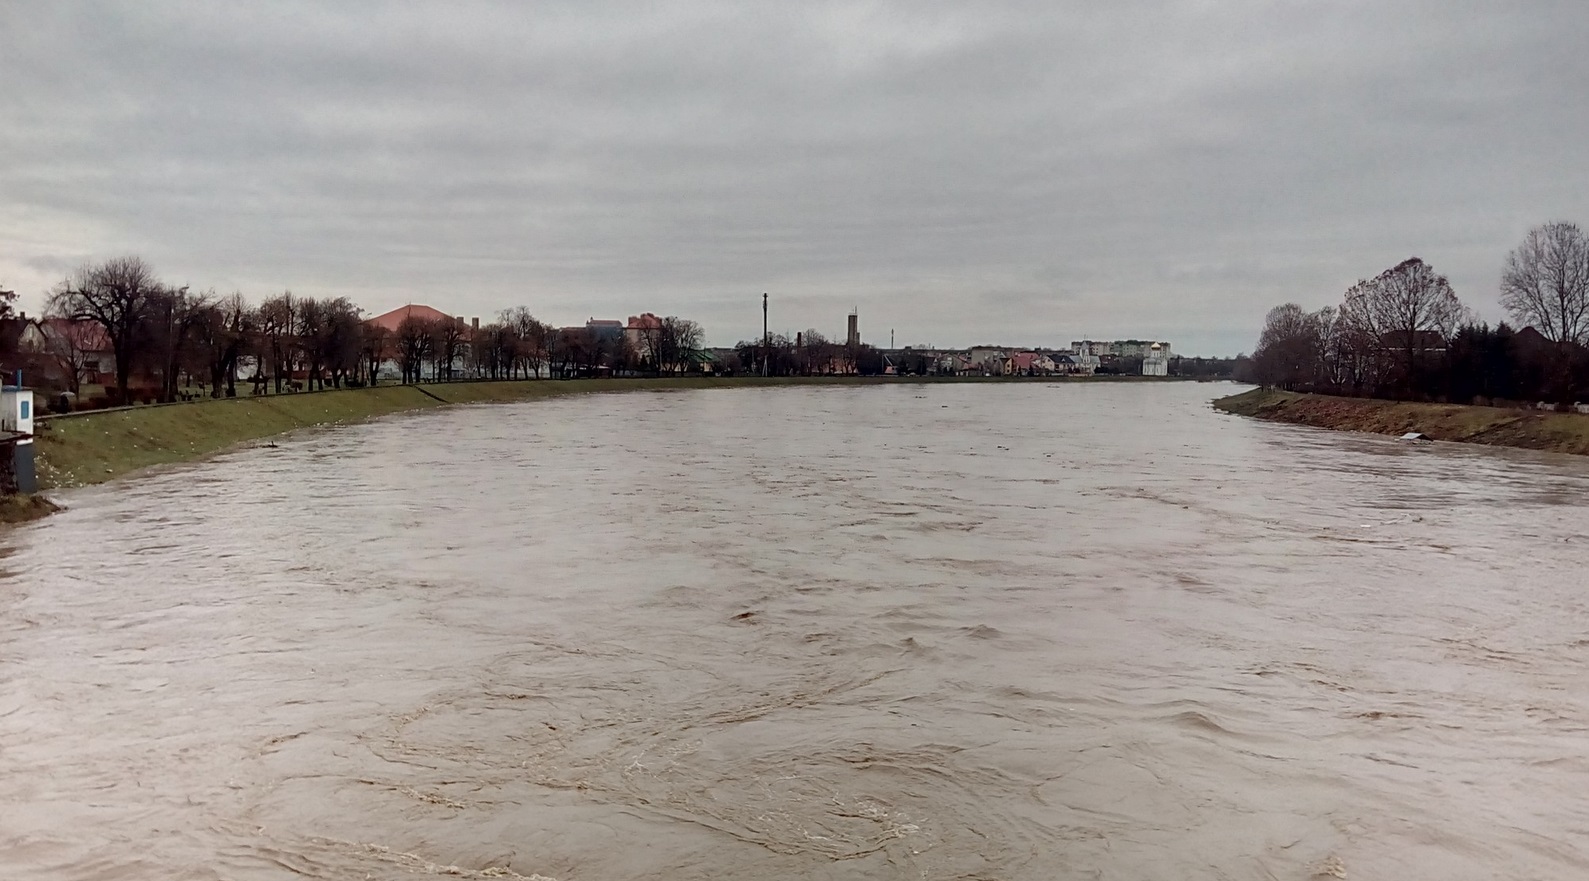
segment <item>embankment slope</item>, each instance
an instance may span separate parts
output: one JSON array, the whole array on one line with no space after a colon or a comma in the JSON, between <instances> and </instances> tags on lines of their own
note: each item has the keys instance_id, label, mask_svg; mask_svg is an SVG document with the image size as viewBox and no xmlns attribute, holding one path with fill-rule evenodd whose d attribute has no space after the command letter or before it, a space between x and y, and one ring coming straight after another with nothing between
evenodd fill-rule
<instances>
[{"instance_id":1,"label":"embankment slope","mask_svg":"<svg viewBox=\"0 0 1589 881\"><path fill-rule=\"evenodd\" d=\"M1362 399L1295 393L1269 389L1256 389L1212 402L1217 409L1238 415L1323 428L1397 435L1418 431L1431 439L1589 455L1589 416L1502 408Z\"/></svg>"},{"instance_id":2,"label":"embankment slope","mask_svg":"<svg viewBox=\"0 0 1589 881\"><path fill-rule=\"evenodd\" d=\"M350 422L405 410L441 405L415 388L398 386L321 393L228 399L87 413L41 421L37 441L39 483L45 489L99 483L141 468L202 457L242 442L314 425Z\"/></svg>"},{"instance_id":3,"label":"embankment slope","mask_svg":"<svg viewBox=\"0 0 1589 881\"><path fill-rule=\"evenodd\" d=\"M225 399L84 413L40 421L38 437L38 472L41 489L54 489L100 483L148 467L198 459L237 445L302 428L355 422L405 411L419 410L451 404L520 401L578 393L707 388L753 385L790 385L867 382L857 378L691 378L661 379L605 379L570 381L539 380L447 383L412 386L395 385L309 393Z\"/></svg>"},{"instance_id":4,"label":"embankment slope","mask_svg":"<svg viewBox=\"0 0 1589 881\"><path fill-rule=\"evenodd\" d=\"M521 401L571 394L791 385L861 385L879 383L1098 381L1136 382L1177 381L1160 377L1095 377L1058 380L1000 377L816 377L696 377L631 379L539 380L441 383L413 386L393 385L359 389L214 400L83 413L47 419L39 422L38 470L41 489L54 489L100 483L147 467L199 459L237 445L301 428L354 422L401 412L457 404Z\"/></svg>"}]
</instances>

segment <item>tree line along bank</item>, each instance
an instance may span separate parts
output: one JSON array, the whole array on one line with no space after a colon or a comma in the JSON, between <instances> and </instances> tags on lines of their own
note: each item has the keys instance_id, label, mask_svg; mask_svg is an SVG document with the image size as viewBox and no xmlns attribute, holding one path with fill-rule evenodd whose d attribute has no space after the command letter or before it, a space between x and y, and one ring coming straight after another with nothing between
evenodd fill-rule
<instances>
[{"instance_id":1,"label":"tree line along bank","mask_svg":"<svg viewBox=\"0 0 1589 881\"><path fill-rule=\"evenodd\" d=\"M632 333L608 334L600 321L576 328L557 328L537 319L526 306L506 309L484 327L422 307L404 307L400 322L366 319L360 307L345 297L313 298L284 293L251 305L240 293L223 296L167 284L139 257L119 257L81 267L50 291L43 321L6 321L10 333L0 334L0 355L9 379L22 369L33 383L81 408L237 395L240 385L252 395L371 385L387 376L405 383L466 378L513 379L626 370L635 375L677 375L695 367L703 336L700 324L684 318L646 315ZM13 293L0 291L0 318L10 318ZM86 397L87 386L103 386Z\"/></svg>"},{"instance_id":2,"label":"tree line along bank","mask_svg":"<svg viewBox=\"0 0 1589 881\"><path fill-rule=\"evenodd\" d=\"M1411 258L1347 289L1340 305L1309 311L1293 302L1271 308L1250 364L1250 380L1268 387L1351 396L1469 404L1543 403L1565 409L1589 399L1589 240L1576 224L1563 221L1538 225L1506 256L1497 295L1511 320L1494 327L1479 321L1457 296L1447 279L1418 257Z\"/></svg>"},{"instance_id":3,"label":"tree line along bank","mask_svg":"<svg viewBox=\"0 0 1589 881\"><path fill-rule=\"evenodd\" d=\"M486 325L413 304L371 319L347 297L315 298L283 293L252 304L239 293L224 296L165 283L141 258L127 256L84 265L51 289L43 320L9 318L12 295L0 290L0 364L9 382L20 369L43 394L41 404L60 410L214 397L267 394L371 385L387 381L404 383L543 378L706 375L797 376L915 374L1039 375L1035 369L972 363L966 352L917 347L884 350L852 339L839 344L812 328L792 336L773 333L723 349L705 349L702 326L689 319L645 313L627 322L590 320L585 326L557 328L536 318L526 306L504 309ZM1168 375L1227 378L1241 366L1235 359L1174 358L1169 360ZM1102 361L1097 373L1140 373L1141 357Z\"/></svg>"}]
</instances>

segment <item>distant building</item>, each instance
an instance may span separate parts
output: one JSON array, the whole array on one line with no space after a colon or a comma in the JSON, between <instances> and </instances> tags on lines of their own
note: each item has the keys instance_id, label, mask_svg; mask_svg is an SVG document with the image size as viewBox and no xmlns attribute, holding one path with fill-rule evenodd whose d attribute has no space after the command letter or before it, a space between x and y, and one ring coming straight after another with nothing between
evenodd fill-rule
<instances>
[{"instance_id":1,"label":"distant building","mask_svg":"<svg viewBox=\"0 0 1589 881\"><path fill-rule=\"evenodd\" d=\"M625 332L625 324L617 320L603 320L591 318L587 322L585 327L594 338L616 341L623 339Z\"/></svg>"},{"instance_id":2,"label":"distant building","mask_svg":"<svg viewBox=\"0 0 1589 881\"><path fill-rule=\"evenodd\" d=\"M650 350L658 339L658 333L663 325L662 319L649 311L638 316L630 316L623 330L623 336L629 350L648 363L655 354Z\"/></svg>"},{"instance_id":3,"label":"distant building","mask_svg":"<svg viewBox=\"0 0 1589 881\"><path fill-rule=\"evenodd\" d=\"M852 348L856 347L860 345L860 336L858 326L858 313L853 311L848 316L846 345Z\"/></svg>"},{"instance_id":4,"label":"distant building","mask_svg":"<svg viewBox=\"0 0 1589 881\"><path fill-rule=\"evenodd\" d=\"M461 320L448 315L430 306L418 304L409 304L364 321L365 326L381 328L394 335L403 322L409 318L429 322Z\"/></svg>"},{"instance_id":5,"label":"distant building","mask_svg":"<svg viewBox=\"0 0 1589 881\"><path fill-rule=\"evenodd\" d=\"M1146 354L1142 356L1142 376L1168 376L1169 354L1168 345L1155 342L1150 345Z\"/></svg>"},{"instance_id":6,"label":"distant building","mask_svg":"<svg viewBox=\"0 0 1589 881\"><path fill-rule=\"evenodd\" d=\"M935 366L935 372L941 375L956 376L974 373L972 363L967 352L947 352L940 355Z\"/></svg>"},{"instance_id":7,"label":"distant building","mask_svg":"<svg viewBox=\"0 0 1589 881\"><path fill-rule=\"evenodd\" d=\"M1059 353L1051 356L1056 373L1071 375L1092 375L1095 371L1098 359L1094 356L1081 356L1064 353ZM1091 366L1084 365L1081 359L1090 359Z\"/></svg>"},{"instance_id":8,"label":"distant building","mask_svg":"<svg viewBox=\"0 0 1589 881\"><path fill-rule=\"evenodd\" d=\"M998 375L1002 374L1005 363L1010 357L1010 350L1004 347L990 346L973 346L968 350L967 355L972 371L980 370L983 374Z\"/></svg>"},{"instance_id":9,"label":"distant building","mask_svg":"<svg viewBox=\"0 0 1589 881\"><path fill-rule=\"evenodd\" d=\"M59 388L62 377L58 359L53 356L49 338L40 322L22 313L18 317L0 320L0 371L7 382L13 382L17 371L24 371L28 384L39 384L43 373L49 373L46 384L53 388Z\"/></svg>"},{"instance_id":10,"label":"distant building","mask_svg":"<svg viewBox=\"0 0 1589 881\"><path fill-rule=\"evenodd\" d=\"M1048 354L1031 351L1023 351L1012 354L1005 360L1002 371L1004 375L1015 376L1049 376L1057 372L1057 364Z\"/></svg>"},{"instance_id":11,"label":"distant building","mask_svg":"<svg viewBox=\"0 0 1589 881\"><path fill-rule=\"evenodd\" d=\"M451 324L459 328L465 345L450 370L453 377L466 377L474 374L475 370L472 360L472 348L469 344L479 330L479 319L466 320L465 316L451 316L427 305L409 304L363 321L363 325L368 329L383 330L388 336L381 348L383 356L375 370L375 378L382 380L395 380L402 376L398 334L404 322L410 319L431 324ZM254 374L260 377L262 365L255 360Z\"/></svg>"},{"instance_id":12,"label":"distant building","mask_svg":"<svg viewBox=\"0 0 1589 881\"><path fill-rule=\"evenodd\" d=\"M1072 341L1070 350L1073 355L1089 355L1101 358L1108 357L1122 358L1135 357L1147 357L1153 347L1158 346L1167 360L1171 355L1171 346L1170 342L1131 339L1129 340L1101 341L1086 340Z\"/></svg>"},{"instance_id":13,"label":"distant building","mask_svg":"<svg viewBox=\"0 0 1589 881\"><path fill-rule=\"evenodd\" d=\"M40 329L47 341L48 350L60 363L63 371L76 370L78 383L106 386L115 383L115 357L114 348L102 325L89 319L58 318L46 318L40 324Z\"/></svg>"}]
</instances>

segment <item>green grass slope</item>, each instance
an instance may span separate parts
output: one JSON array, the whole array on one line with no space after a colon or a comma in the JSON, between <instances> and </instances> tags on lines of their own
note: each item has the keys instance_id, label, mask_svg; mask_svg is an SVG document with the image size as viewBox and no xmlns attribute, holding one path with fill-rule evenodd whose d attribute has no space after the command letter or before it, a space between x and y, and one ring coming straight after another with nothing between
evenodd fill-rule
<instances>
[{"instance_id":1,"label":"green grass slope","mask_svg":"<svg viewBox=\"0 0 1589 881\"><path fill-rule=\"evenodd\" d=\"M413 386L389 385L372 388L214 400L83 413L40 421L37 453L40 488L47 489L96 484L151 466L199 459L237 445L302 428L355 422L400 412L448 405L521 401L578 393L849 383L876 381L845 377L747 378L693 378L580 380L576 381L536 380L444 383Z\"/></svg>"}]
</instances>

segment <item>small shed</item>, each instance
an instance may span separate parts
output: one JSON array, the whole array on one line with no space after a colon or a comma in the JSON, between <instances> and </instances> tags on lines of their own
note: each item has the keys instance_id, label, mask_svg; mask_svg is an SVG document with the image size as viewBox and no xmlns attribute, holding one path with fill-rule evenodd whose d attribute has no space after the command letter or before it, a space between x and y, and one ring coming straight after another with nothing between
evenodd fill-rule
<instances>
[{"instance_id":1,"label":"small shed","mask_svg":"<svg viewBox=\"0 0 1589 881\"><path fill-rule=\"evenodd\" d=\"M31 389L8 385L0 388L0 454L5 460L3 467L8 475L0 481L0 491L10 494L19 492L31 493L37 490L34 456L34 429L35 419L33 393Z\"/></svg>"}]
</instances>

